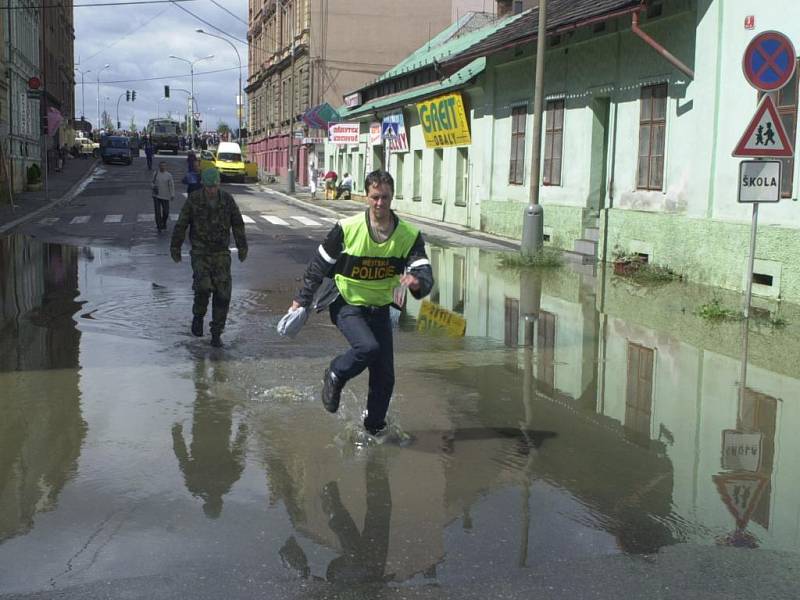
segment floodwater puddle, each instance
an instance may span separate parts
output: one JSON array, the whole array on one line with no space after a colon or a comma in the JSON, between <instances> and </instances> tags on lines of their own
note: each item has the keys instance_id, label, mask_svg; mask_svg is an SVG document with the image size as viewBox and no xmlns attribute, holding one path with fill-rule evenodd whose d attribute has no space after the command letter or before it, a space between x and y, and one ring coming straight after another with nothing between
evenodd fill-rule
<instances>
[{"instance_id":1,"label":"floodwater puddle","mask_svg":"<svg viewBox=\"0 0 800 600\"><path fill-rule=\"evenodd\" d=\"M781 327L707 322L695 313L713 292L681 282L647 289L610 274L572 271L517 272L500 269L495 254L474 249L430 247L437 285L426 303L409 298L395 335L397 381L386 434L375 439L360 427L368 386L366 374L347 384L339 414L325 413L318 396L322 373L332 356L347 346L325 315L315 315L295 340L281 339L273 328L291 297L291 281L255 289L236 283L223 352L187 334L192 299L189 278L171 280L155 257L133 256L111 249L85 250L12 237L0 239L0 565L4 565L0 590L21 593L180 569L189 562L211 573L234 565L268 580L345 586L366 596L378 586L449 584L514 578L521 568L608 556L653 555L675 546L757 548L798 554L796 434L800 421L800 310L780 306ZM778 308L763 300L761 310L773 315ZM749 347L743 364L744 331Z\"/></svg>"}]
</instances>

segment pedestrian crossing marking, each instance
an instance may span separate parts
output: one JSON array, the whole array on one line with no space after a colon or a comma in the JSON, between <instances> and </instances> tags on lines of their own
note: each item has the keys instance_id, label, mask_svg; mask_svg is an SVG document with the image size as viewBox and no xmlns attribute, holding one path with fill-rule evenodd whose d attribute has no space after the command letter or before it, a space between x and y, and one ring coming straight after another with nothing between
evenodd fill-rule
<instances>
[{"instance_id":1,"label":"pedestrian crossing marking","mask_svg":"<svg viewBox=\"0 0 800 600\"><path fill-rule=\"evenodd\" d=\"M291 216L290 218L295 220L304 225L311 226L315 226L319 227L321 224L309 218L301 216Z\"/></svg>"},{"instance_id":2,"label":"pedestrian crossing marking","mask_svg":"<svg viewBox=\"0 0 800 600\"><path fill-rule=\"evenodd\" d=\"M119 214L110 214L105 216L104 221L106 223L121 223L123 218L123 215Z\"/></svg>"},{"instance_id":3,"label":"pedestrian crossing marking","mask_svg":"<svg viewBox=\"0 0 800 600\"><path fill-rule=\"evenodd\" d=\"M40 219L39 224L44 225L52 225L58 222L61 219L58 217L47 217L47 218Z\"/></svg>"},{"instance_id":4,"label":"pedestrian crossing marking","mask_svg":"<svg viewBox=\"0 0 800 600\"><path fill-rule=\"evenodd\" d=\"M266 220L272 224L285 226L289 226L288 222L280 218L275 216L262 214L261 216Z\"/></svg>"},{"instance_id":5,"label":"pedestrian crossing marking","mask_svg":"<svg viewBox=\"0 0 800 600\"><path fill-rule=\"evenodd\" d=\"M247 215L242 215L242 218L245 224L254 224L255 222L255 220L249 216Z\"/></svg>"},{"instance_id":6,"label":"pedestrian crossing marking","mask_svg":"<svg viewBox=\"0 0 800 600\"><path fill-rule=\"evenodd\" d=\"M174 221L177 221L179 216L179 214L177 213L170 213L169 218Z\"/></svg>"},{"instance_id":7,"label":"pedestrian crossing marking","mask_svg":"<svg viewBox=\"0 0 800 600\"><path fill-rule=\"evenodd\" d=\"M332 224L335 224L339 222L339 219L330 217L321 217L321 220Z\"/></svg>"},{"instance_id":8,"label":"pedestrian crossing marking","mask_svg":"<svg viewBox=\"0 0 800 600\"><path fill-rule=\"evenodd\" d=\"M90 219L89 215L85 216L77 216L73 218L70 222L70 224L83 224L87 223Z\"/></svg>"},{"instance_id":9,"label":"pedestrian crossing marking","mask_svg":"<svg viewBox=\"0 0 800 600\"><path fill-rule=\"evenodd\" d=\"M144 214L138 214L137 221L140 222L154 222L155 219L154 214L148 213Z\"/></svg>"}]
</instances>

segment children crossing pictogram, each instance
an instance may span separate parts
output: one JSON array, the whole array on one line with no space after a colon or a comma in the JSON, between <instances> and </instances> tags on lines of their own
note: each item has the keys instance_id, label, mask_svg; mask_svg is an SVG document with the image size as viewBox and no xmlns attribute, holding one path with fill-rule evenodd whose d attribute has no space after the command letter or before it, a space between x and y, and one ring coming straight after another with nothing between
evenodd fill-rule
<instances>
[{"instance_id":1,"label":"children crossing pictogram","mask_svg":"<svg viewBox=\"0 0 800 600\"><path fill-rule=\"evenodd\" d=\"M747 127L744 134L733 151L732 156L741 157L770 157L775 158L790 157L794 154L791 143L773 102L770 96L765 95L759 105L754 116Z\"/></svg>"}]
</instances>

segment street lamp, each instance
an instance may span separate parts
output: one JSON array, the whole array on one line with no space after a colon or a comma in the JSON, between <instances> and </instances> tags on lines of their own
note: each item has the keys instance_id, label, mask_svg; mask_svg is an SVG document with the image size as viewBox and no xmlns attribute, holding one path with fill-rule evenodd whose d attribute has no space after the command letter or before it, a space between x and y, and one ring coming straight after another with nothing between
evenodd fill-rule
<instances>
[{"instance_id":1,"label":"street lamp","mask_svg":"<svg viewBox=\"0 0 800 600\"><path fill-rule=\"evenodd\" d=\"M96 128L99 129L100 121L100 76L103 71L111 68L111 64L105 64L103 68L96 73L97 77L97 121L95 125Z\"/></svg>"},{"instance_id":2,"label":"street lamp","mask_svg":"<svg viewBox=\"0 0 800 600\"><path fill-rule=\"evenodd\" d=\"M81 87L82 107L81 118L83 119L85 116L85 95L84 78L85 74L92 72L91 69L87 70L83 70L76 66L75 68L81 75Z\"/></svg>"},{"instance_id":3,"label":"street lamp","mask_svg":"<svg viewBox=\"0 0 800 600\"><path fill-rule=\"evenodd\" d=\"M198 62L214 58L214 55L210 55L193 60L191 60L173 55L168 57L188 63L190 65L191 87L191 92L190 96L193 104L194 100L194 90L193 83L194 65ZM190 140L191 148L194 149L194 123L193 114L190 114L188 121L190 133ZM190 113L194 112L190 108Z\"/></svg>"},{"instance_id":4,"label":"street lamp","mask_svg":"<svg viewBox=\"0 0 800 600\"><path fill-rule=\"evenodd\" d=\"M242 118L243 106L242 72L242 64L239 52L235 45L229 40L218 35L206 32L202 29L198 28L195 32L216 38L226 42L233 48L236 54L239 66L239 81L237 95L236 107L238 118L238 127L237 142L241 145Z\"/></svg>"}]
</instances>

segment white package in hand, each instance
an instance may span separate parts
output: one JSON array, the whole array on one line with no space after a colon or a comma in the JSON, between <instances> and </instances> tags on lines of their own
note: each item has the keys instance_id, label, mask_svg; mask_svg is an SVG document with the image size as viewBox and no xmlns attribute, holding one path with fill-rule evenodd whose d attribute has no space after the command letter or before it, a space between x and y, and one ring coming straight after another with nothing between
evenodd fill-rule
<instances>
[{"instance_id":1,"label":"white package in hand","mask_svg":"<svg viewBox=\"0 0 800 600\"><path fill-rule=\"evenodd\" d=\"M293 338L297 335L304 325L308 318L308 312L304 307L300 307L294 310L289 310L280 320L277 326L277 330L279 335Z\"/></svg>"}]
</instances>

